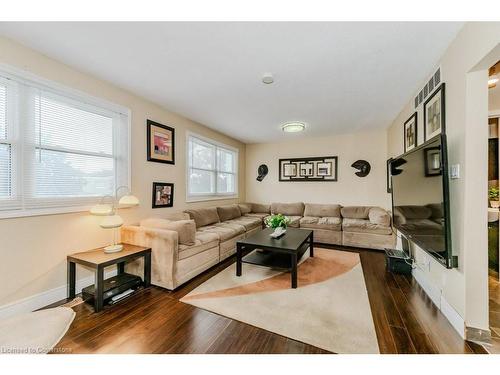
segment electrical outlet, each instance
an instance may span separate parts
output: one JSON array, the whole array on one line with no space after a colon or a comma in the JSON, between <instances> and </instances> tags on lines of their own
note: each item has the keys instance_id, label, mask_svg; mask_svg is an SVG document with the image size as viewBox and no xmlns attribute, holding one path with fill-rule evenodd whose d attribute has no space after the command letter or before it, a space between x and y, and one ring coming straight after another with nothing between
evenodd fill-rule
<instances>
[{"instance_id":1,"label":"electrical outlet","mask_svg":"<svg viewBox=\"0 0 500 375\"><path fill-rule=\"evenodd\" d=\"M453 164L455 165L451 165L450 172L450 178L453 179L459 179L460 177L460 165L458 164Z\"/></svg>"}]
</instances>

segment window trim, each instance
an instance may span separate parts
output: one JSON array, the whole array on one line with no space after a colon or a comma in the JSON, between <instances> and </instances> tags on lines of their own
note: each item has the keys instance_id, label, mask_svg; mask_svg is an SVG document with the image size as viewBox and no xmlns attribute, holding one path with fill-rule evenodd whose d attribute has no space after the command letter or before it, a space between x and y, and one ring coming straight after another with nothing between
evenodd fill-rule
<instances>
[{"instance_id":1,"label":"window trim","mask_svg":"<svg viewBox=\"0 0 500 375\"><path fill-rule=\"evenodd\" d=\"M69 99L77 102L81 104L99 108L106 112L112 112L126 117L127 151L128 159L126 164L127 176L127 187L131 188L131 138L132 134L131 117L131 110L126 107L77 89L65 85L42 77L28 71L20 69L4 63L0 63L0 77L14 83L18 82L22 84L37 88ZM88 211L93 206L86 203L76 205L71 205L62 207L28 208L0 210L0 219L61 214L83 212ZM16 184L22 184L21 170L25 167L21 160L21 166L14 168L18 179ZM96 203L102 197L96 197ZM19 132L18 128L15 132Z\"/></svg>"},{"instance_id":2,"label":"window trim","mask_svg":"<svg viewBox=\"0 0 500 375\"><path fill-rule=\"evenodd\" d=\"M186 203L200 202L207 201L218 200L239 199L239 149L215 140L190 131L186 131ZM214 146L226 149L235 153L236 157L235 166L235 193L217 193L217 186L215 186L215 194L190 194L189 189L190 156L189 153L189 142L191 137L197 138ZM222 172L226 174L231 172Z\"/></svg>"}]
</instances>

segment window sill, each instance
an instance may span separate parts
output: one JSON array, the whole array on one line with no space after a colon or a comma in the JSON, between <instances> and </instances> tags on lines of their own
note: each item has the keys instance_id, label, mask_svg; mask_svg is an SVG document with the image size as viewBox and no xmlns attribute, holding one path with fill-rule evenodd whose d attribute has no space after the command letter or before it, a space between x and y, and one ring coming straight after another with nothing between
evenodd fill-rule
<instances>
[{"instance_id":1,"label":"window sill","mask_svg":"<svg viewBox=\"0 0 500 375\"><path fill-rule=\"evenodd\" d=\"M19 218L26 217L30 217L50 215L54 215L74 213L83 212L88 212L92 206L76 206L74 207L58 207L52 208L36 209L12 210L0 211L0 219Z\"/></svg>"},{"instance_id":2,"label":"window sill","mask_svg":"<svg viewBox=\"0 0 500 375\"><path fill-rule=\"evenodd\" d=\"M186 203L192 203L208 201L225 200L232 200L237 199L240 197L237 195L228 195L226 196L209 196L191 197L187 197L186 199Z\"/></svg>"}]
</instances>

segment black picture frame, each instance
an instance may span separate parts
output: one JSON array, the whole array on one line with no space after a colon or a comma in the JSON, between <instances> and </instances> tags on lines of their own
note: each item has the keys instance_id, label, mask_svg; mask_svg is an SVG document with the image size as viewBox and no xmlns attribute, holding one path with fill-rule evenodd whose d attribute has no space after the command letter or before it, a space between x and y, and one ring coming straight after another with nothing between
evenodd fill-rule
<instances>
[{"instance_id":1,"label":"black picture frame","mask_svg":"<svg viewBox=\"0 0 500 375\"><path fill-rule=\"evenodd\" d=\"M162 208L173 207L174 197L174 184L172 183L153 182L152 195L152 207L153 209L158 208ZM162 204L159 204L157 198L158 189L160 188L164 188L166 187L170 187L170 191L169 198L166 203Z\"/></svg>"},{"instance_id":2,"label":"black picture frame","mask_svg":"<svg viewBox=\"0 0 500 375\"><path fill-rule=\"evenodd\" d=\"M322 156L317 157L288 158L278 159L279 181L282 182L334 182L338 181L338 156ZM290 164L296 165L299 173L300 173L299 164L306 163L313 164L313 176L306 176L304 177L296 175L296 177L290 176L284 176L284 166ZM332 163L331 171L332 175L330 176L317 176L317 167L314 167L314 164L321 163L325 162Z\"/></svg>"},{"instance_id":3,"label":"black picture frame","mask_svg":"<svg viewBox=\"0 0 500 375\"><path fill-rule=\"evenodd\" d=\"M404 149L404 153L408 152L417 147L418 143L418 117L417 112L415 112L404 122L403 127L403 131ZM413 121L414 127L414 141L412 145L408 145L407 142L407 124Z\"/></svg>"},{"instance_id":4,"label":"black picture frame","mask_svg":"<svg viewBox=\"0 0 500 375\"><path fill-rule=\"evenodd\" d=\"M435 137L440 134L445 134L446 121L445 100L445 83L443 82L429 97L423 104L423 122L424 142L430 139ZM441 94L440 101L440 122L441 120L440 128L440 132L429 136L427 126L427 106L434 98L437 94Z\"/></svg>"},{"instance_id":5,"label":"black picture frame","mask_svg":"<svg viewBox=\"0 0 500 375\"><path fill-rule=\"evenodd\" d=\"M428 177L439 176L442 174L442 170L441 151L440 147L429 147L424 149L424 154L425 176ZM438 154L440 159L439 162L439 168L433 168L430 166L431 158L431 154L434 155L434 154Z\"/></svg>"},{"instance_id":6,"label":"black picture frame","mask_svg":"<svg viewBox=\"0 0 500 375\"><path fill-rule=\"evenodd\" d=\"M391 169L391 163L393 159L394 158L389 158L386 162L386 183L387 193L392 193L392 188Z\"/></svg>"},{"instance_id":7,"label":"black picture frame","mask_svg":"<svg viewBox=\"0 0 500 375\"><path fill-rule=\"evenodd\" d=\"M167 164L171 164L175 165L175 129L169 126L161 124L157 122L147 119L147 125L146 129L147 133L147 161L162 163ZM151 145L152 139L151 134L154 127L159 128L171 133L171 160L166 159L162 159L155 156L152 152Z\"/></svg>"}]
</instances>

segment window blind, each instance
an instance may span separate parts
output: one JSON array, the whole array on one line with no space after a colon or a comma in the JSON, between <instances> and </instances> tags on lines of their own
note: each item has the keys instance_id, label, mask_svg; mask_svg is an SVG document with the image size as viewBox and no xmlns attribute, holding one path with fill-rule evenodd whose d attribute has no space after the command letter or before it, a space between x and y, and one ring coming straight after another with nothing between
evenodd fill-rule
<instances>
[{"instance_id":1,"label":"window blind","mask_svg":"<svg viewBox=\"0 0 500 375\"><path fill-rule=\"evenodd\" d=\"M223 146L216 142L189 135L188 140L188 198L199 198L236 195L237 191L237 159L238 155L236 151L228 146Z\"/></svg>"},{"instance_id":2,"label":"window blind","mask_svg":"<svg viewBox=\"0 0 500 375\"><path fill-rule=\"evenodd\" d=\"M128 116L100 105L90 104L88 100L67 93L20 81L17 85L14 95L8 96L8 88L0 85L0 210L19 209L23 210L60 207L85 206L95 203L103 196L114 195L117 186L128 186L129 161ZM14 101L12 117L13 121L9 124L8 101L9 96ZM22 149L22 157L16 157L16 152ZM9 138L9 125L12 130L12 137ZM16 187L16 175L20 176ZM11 204L6 203L9 197Z\"/></svg>"}]
</instances>

